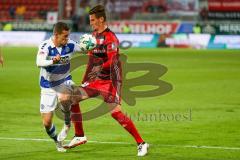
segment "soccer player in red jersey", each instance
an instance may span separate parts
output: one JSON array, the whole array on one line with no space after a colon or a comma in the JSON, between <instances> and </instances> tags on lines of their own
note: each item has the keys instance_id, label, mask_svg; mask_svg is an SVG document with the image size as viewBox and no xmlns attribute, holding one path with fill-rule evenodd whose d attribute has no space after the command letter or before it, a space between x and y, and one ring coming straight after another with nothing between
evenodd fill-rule
<instances>
[{"instance_id":1,"label":"soccer player in red jersey","mask_svg":"<svg viewBox=\"0 0 240 160\"><path fill-rule=\"evenodd\" d=\"M142 138L138 132L134 124L131 119L124 114L121 109L121 98L122 74L121 63L119 57L119 43L118 39L114 33L107 27L106 20L106 15L104 7L101 5L97 5L89 11L90 24L94 31L93 34L97 40L97 47L88 53L89 55L89 60L84 78L83 79L83 85L77 89L75 99L76 103L82 100L100 95L104 98L104 100L110 108L111 112L111 116L123 127L133 136L138 146L138 156L142 156L146 155L149 145ZM82 141L80 137L75 136L69 144L68 147L71 148L81 144Z\"/></svg>"}]
</instances>

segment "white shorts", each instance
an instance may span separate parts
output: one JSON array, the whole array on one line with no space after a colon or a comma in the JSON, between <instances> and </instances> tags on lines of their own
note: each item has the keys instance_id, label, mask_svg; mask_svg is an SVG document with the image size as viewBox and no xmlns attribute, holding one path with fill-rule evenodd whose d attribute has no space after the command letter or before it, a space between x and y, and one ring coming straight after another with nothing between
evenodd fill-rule
<instances>
[{"instance_id":1,"label":"white shorts","mask_svg":"<svg viewBox=\"0 0 240 160\"><path fill-rule=\"evenodd\" d=\"M58 104L58 94L63 93L65 93L67 91L71 91L72 89L72 87L70 86L74 85L74 82L71 80L69 80L55 87L51 88L41 88L41 92L40 107L40 112L43 113L47 113L51 112L55 110Z\"/></svg>"}]
</instances>

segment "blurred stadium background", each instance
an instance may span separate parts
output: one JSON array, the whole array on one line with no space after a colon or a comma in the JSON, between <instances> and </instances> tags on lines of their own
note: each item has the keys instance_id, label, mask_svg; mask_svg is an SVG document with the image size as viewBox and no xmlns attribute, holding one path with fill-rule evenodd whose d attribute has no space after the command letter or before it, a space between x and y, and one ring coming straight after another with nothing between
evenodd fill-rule
<instances>
[{"instance_id":1,"label":"blurred stadium background","mask_svg":"<svg viewBox=\"0 0 240 160\"><path fill-rule=\"evenodd\" d=\"M35 64L37 48L40 42L51 36L53 24L59 20L68 23L72 29L71 38L78 41L80 35L91 32L88 20L88 10L96 4L104 4L107 10L109 27L116 33L121 43L121 52L127 55L129 64L141 63L144 69L126 74L128 79L144 76L149 70L143 63L151 63L164 65L169 70L158 80L163 80L173 85L173 91L157 97L140 98L133 94L129 95L136 102L136 106L129 106L128 102L123 102L123 110L130 115L143 136L151 145L149 155L142 159L187 160L197 159L206 160L240 160L240 132L239 128L240 116L239 98L240 82L240 56L239 52L240 44L240 0L104 0L0 0L0 43L2 54L4 58L4 66L0 68L0 159L6 160L21 159L41 160L46 159L50 160L63 159L136 159L136 146L130 136L107 114L99 118L84 122L85 133L89 140L88 144L72 149L65 154L57 153L54 145L45 133L41 123L39 108L40 91L38 82L39 70ZM92 99L81 103L82 112L87 112L102 102L97 99ZM75 83L80 84L85 68L83 66L72 72ZM144 85L131 88L128 90L143 92L159 87L152 85ZM58 131L62 125L62 121L55 117ZM154 73L159 73L159 68L153 68ZM68 139L73 135L72 130Z\"/></svg>"},{"instance_id":2,"label":"blurred stadium background","mask_svg":"<svg viewBox=\"0 0 240 160\"><path fill-rule=\"evenodd\" d=\"M83 0L0 0L0 30L5 31L44 31L48 32L52 30L52 26L58 19L67 22L71 27L73 32L90 32L88 20L88 12L91 7L97 4L104 4L108 13L109 26L114 32L119 33L153 34L147 35L148 41L145 39L138 39L133 36L126 38L130 40L135 39L134 47L158 47L205 48L225 49L226 48L239 48L240 19L240 0L234 0L229 1L225 0L139 0L89 0L91 1ZM5 45L12 42L6 38L6 34L1 32L0 42ZM25 34L19 34L17 39L24 37ZM122 41L126 40L125 35L119 38ZM24 44L29 44L24 42L24 38L20 41ZM39 38L39 41L43 40Z\"/></svg>"}]
</instances>

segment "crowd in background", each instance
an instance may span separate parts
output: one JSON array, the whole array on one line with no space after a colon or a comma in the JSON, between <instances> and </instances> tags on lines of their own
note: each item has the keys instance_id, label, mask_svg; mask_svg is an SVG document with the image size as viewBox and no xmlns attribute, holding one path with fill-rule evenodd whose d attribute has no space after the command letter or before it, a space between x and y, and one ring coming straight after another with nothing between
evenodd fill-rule
<instances>
[{"instance_id":1,"label":"crowd in background","mask_svg":"<svg viewBox=\"0 0 240 160\"><path fill-rule=\"evenodd\" d=\"M98 4L104 5L106 9L108 21L123 21L127 20L140 21L172 21L193 22L195 23L211 21L217 19L226 20L230 19L233 20L240 20L240 11L217 12L213 11L214 12L209 11L208 3L213 0L130 0L132 1L126 0L0 0L0 29L3 24L8 31L8 22L39 22L41 23L48 22L48 14L51 12L55 12L58 16L57 20L63 20L67 21L72 24L73 31L83 31L89 27L88 14L90 8ZM126 32L129 32L129 28L125 27ZM223 3L223 0L218 0L220 4Z\"/></svg>"}]
</instances>

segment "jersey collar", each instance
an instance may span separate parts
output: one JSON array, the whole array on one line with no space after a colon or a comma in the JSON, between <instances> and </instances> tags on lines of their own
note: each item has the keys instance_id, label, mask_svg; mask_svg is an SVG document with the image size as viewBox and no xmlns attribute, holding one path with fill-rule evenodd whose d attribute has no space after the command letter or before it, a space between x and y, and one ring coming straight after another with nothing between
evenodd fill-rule
<instances>
[{"instance_id":1,"label":"jersey collar","mask_svg":"<svg viewBox=\"0 0 240 160\"><path fill-rule=\"evenodd\" d=\"M105 26L105 28L102 32L98 33L97 31L98 36L99 35L109 30L108 26Z\"/></svg>"},{"instance_id":2,"label":"jersey collar","mask_svg":"<svg viewBox=\"0 0 240 160\"><path fill-rule=\"evenodd\" d=\"M51 48L52 48L56 47L53 42L53 35L50 39L50 44Z\"/></svg>"}]
</instances>

